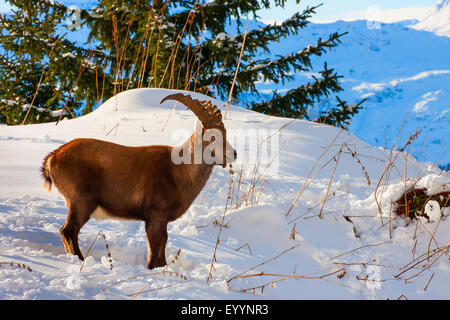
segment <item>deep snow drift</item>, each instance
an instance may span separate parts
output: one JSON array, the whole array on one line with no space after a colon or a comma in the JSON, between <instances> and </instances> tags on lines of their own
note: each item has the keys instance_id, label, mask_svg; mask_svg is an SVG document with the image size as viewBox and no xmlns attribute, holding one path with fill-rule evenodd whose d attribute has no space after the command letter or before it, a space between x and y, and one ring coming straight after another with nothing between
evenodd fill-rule
<instances>
[{"instance_id":1,"label":"deep snow drift","mask_svg":"<svg viewBox=\"0 0 450 320\"><path fill-rule=\"evenodd\" d=\"M76 256L65 254L58 231L65 221L67 210L57 189L48 194L41 187L40 166L45 154L76 137L93 137L132 146L156 144L178 145L192 133L196 120L192 112L179 104L173 112L174 102L158 103L173 90L138 89L120 93L86 116L56 123L12 127L0 125L0 278L0 299L129 299L142 290L136 298L155 299L326 299L397 298L404 294L408 299L427 298L448 299L450 275L448 250L450 229L447 208L442 218L433 202L426 209L432 219L409 222L392 214L392 203L411 185L425 186L434 192L450 189L450 176L430 164L419 163L410 156L370 146L346 131L306 121L270 117L232 106L224 120L230 142L237 150L239 156L232 176L228 169L215 168L206 186L185 215L169 225L169 239L166 252L168 261L175 260L168 267L149 271L145 268L147 249L143 223L92 219L80 230L80 247L85 255L100 230L104 235L113 260L112 267L108 261L104 238L98 236L83 266ZM211 279L207 281L221 223L222 227ZM211 99L199 94L191 93L194 98ZM285 215L298 195L298 199L290 213ZM385 169L390 160L396 159L394 165ZM213 100L222 109L225 103ZM373 196L376 189L379 208ZM230 185L233 191L228 200Z\"/></svg>"}]
</instances>

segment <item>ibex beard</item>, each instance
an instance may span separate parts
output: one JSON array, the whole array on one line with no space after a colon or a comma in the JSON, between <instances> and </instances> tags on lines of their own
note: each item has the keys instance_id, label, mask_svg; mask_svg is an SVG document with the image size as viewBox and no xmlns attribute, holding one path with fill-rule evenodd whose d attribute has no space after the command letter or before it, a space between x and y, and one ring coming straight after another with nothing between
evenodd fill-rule
<instances>
[{"instance_id":1,"label":"ibex beard","mask_svg":"<svg viewBox=\"0 0 450 320\"><path fill-rule=\"evenodd\" d=\"M161 102L168 100L175 100L182 103L192 110L202 124L185 143L178 147L159 145L136 147L130 147L94 139L75 139L48 154L42 165L42 173L45 179L44 186L50 191L53 183L65 199L68 210L66 222L60 231L66 252L76 255L82 260L84 259L78 244L78 235L82 227L91 217L132 220L140 220L145 222L148 246L148 260L147 267L151 269L166 265L165 249L168 236L167 231L168 223L177 219L187 211L206 183L215 165L225 166L235 160L237 156L235 149L226 141L226 132L220 110L208 101L193 100L190 96L179 93L165 97Z\"/></svg>"}]
</instances>

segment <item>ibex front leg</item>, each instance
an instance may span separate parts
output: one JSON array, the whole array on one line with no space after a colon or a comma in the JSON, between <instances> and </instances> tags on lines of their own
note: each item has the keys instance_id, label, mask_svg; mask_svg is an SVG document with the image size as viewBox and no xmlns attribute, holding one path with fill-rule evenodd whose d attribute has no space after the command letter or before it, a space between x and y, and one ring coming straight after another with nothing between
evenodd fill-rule
<instances>
[{"instance_id":1,"label":"ibex front leg","mask_svg":"<svg viewBox=\"0 0 450 320\"><path fill-rule=\"evenodd\" d=\"M164 219L158 218L153 218L146 221L145 224L147 236L148 246L148 259L147 268L151 269L167 265L165 254L165 248L168 237L167 230L167 223Z\"/></svg>"}]
</instances>

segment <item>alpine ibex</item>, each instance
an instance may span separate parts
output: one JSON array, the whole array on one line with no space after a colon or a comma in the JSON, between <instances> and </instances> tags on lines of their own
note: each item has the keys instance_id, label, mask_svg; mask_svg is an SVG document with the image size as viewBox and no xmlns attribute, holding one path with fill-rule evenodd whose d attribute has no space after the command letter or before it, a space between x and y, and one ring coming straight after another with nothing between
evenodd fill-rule
<instances>
[{"instance_id":1,"label":"alpine ibex","mask_svg":"<svg viewBox=\"0 0 450 320\"><path fill-rule=\"evenodd\" d=\"M53 183L65 198L68 209L68 216L65 224L60 231L66 252L77 255L80 259L84 259L78 244L78 235L81 228L91 217L98 218L141 220L145 222L148 245L148 260L147 267L151 269L166 265L165 250L167 238L167 224L183 215L203 188L211 173L214 165L220 164L224 167L235 160L237 156L235 149L226 141L226 130L222 121L222 115L219 109L208 101L193 100L190 96L177 93L168 96L161 101L174 100L181 102L193 111L202 124L183 145L176 147L161 145L130 147L94 139L75 139L48 154L42 165L42 173L45 179L44 186L50 191Z\"/></svg>"}]
</instances>

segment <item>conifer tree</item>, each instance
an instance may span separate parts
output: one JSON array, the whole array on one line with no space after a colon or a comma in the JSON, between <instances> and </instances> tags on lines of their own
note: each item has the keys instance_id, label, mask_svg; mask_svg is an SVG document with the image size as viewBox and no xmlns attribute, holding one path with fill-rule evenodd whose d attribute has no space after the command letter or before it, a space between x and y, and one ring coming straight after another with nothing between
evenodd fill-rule
<instances>
[{"instance_id":1,"label":"conifer tree","mask_svg":"<svg viewBox=\"0 0 450 320\"><path fill-rule=\"evenodd\" d=\"M294 52L275 58L259 58L262 53L269 54L270 44L280 41L291 35L298 34L309 22L317 7L308 7L280 24L266 25L251 29L246 28L248 19L257 19L257 10L274 6L284 6L285 0L216 0L212 1L186 0L171 1L163 0L148 1L136 0L99 0L94 8L80 10L80 25L90 31L87 42L96 47L89 57L89 50L70 43L63 36L56 42L57 26L63 24L69 12L68 8L57 2L45 0L35 0L31 6L27 1L9 1L22 10L10 18L2 17L2 36L0 43L5 49L6 38L25 39L25 35L11 34L14 30L11 23L27 15L28 6L34 7L36 14L31 15L36 22L44 17L49 21L45 35L57 44L33 56L24 56L21 60L40 58L39 63L34 62L33 74L24 73L23 78L34 80L25 89L27 98L36 91L36 82L44 67L43 78L59 89L60 99L54 90L46 96L39 91L33 106L51 110L61 108L67 102L67 110L75 110L84 106L88 110L94 105L124 90L143 87L158 87L197 91L226 100L230 97L237 100L243 93L258 94L257 82L262 80L277 83L287 83L293 79L292 74L312 71L311 60L312 56L321 56L340 43L343 34L333 33L326 40L321 39L305 48L295 48ZM292 90L283 95L274 92L272 99L250 104L248 108L267 114L289 117L309 118L308 110L326 97L342 90L339 81L340 76L325 64L324 68L312 82ZM321 114L315 120L345 127L353 115L358 112L360 105L349 106L338 99L337 104ZM6 106L16 99L26 98L14 86L13 76L8 88L0 86L0 95ZM56 67L55 58L64 53L73 55L62 70ZM234 33L226 33L230 21L237 26ZM2 65L1 74L9 74L2 69L14 57L10 54ZM12 53L25 50L21 46L7 49ZM82 67L87 60L96 67ZM3 94L7 88L11 89L15 95ZM40 65L48 59L50 67ZM84 69L83 78L76 77ZM36 44L32 50L39 50L40 46ZM66 51L59 49L64 42ZM63 77L65 81L64 86L59 83ZM36 24L35 29L45 28Z\"/></svg>"},{"instance_id":2,"label":"conifer tree","mask_svg":"<svg viewBox=\"0 0 450 320\"><path fill-rule=\"evenodd\" d=\"M66 35L69 31L65 26L67 22L67 8L43 1L12 0L8 1L15 7L11 15L4 14L0 16L0 73L2 81L0 81L0 123L15 124L43 122L59 120L64 117L74 117L76 112L81 108L89 108L97 102L95 91L96 71L92 58L93 53L67 40Z\"/></svg>"}]
</instances>

